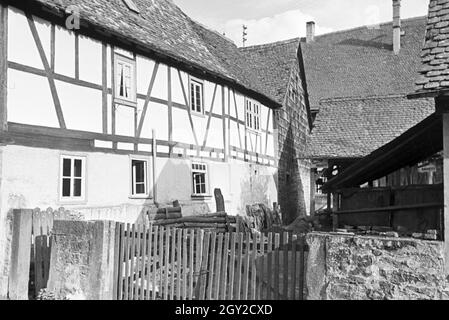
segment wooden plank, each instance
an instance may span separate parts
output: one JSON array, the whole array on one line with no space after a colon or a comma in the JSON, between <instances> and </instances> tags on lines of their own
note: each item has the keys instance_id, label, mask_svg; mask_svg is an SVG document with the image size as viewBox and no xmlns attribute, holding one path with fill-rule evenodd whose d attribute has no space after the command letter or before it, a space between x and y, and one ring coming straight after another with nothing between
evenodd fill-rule
<instances>
[{"instance_id":1,"label":"wooden plank","mask_svg":"<svg viewBox=\"0 0 449 320\"><path fill-rule=\"evenodd\" d=\"M134 280L135 286L134 300L140 300L140 291L143 291L141 282L140 281L142 278L140 272L141 272L142 256L141 252L142 242L143 225L139 224L136 228L136 264L135 275Z\"/></svg>"},{"instance_id":2,"label":"wooden plank","mask_svg":"<svg viewBox=\"0 0 449 320\"><path fill-rule=\"evenodd\" d=\"M50 66L53 73L54 73L55 69L55 64L56 46L56 27L54 23L52 23L51 28L51 37L50 42L51 40L50 57L51 55L50 62Z\"/></svg>"},{"instance_id":3,"label":"wooden plank","mask_svg":"<svg viewBox=\"0 0 449 320\"><path fill-rule=\"evenodd\" d=\"M170 295L169 296L170 300L174 300L175 288L175 273L176 253L176 229L172 227L171 232L171 248L170 255L169 276L169 291Z\"/></svg>"},{"instance_id":4,"label":"wooden plank","mask_svg":"<svg viewBox=\"0 0 449 320\"><path fill-rule=\"evenodd\" d=\"M272 283L273 275L273 261L272 256L273 258L273 252L272 248L273 244L273 233L270 232L268 235L268 246L267 253L268 257L267 270L267 276L268 280L267 289L267 300L272 300L272 291L273 281Z\"/></svg>"},{"instance_id":5,"label":"wooden plank","mask_svg":"<svg viewBox=\"0 0 449 320\"><path fill-rule=\"evenodd\" d=\"M221 269L222 265L223 245L223 233L218 234L218 244L216 261L215 274L213 293L212 299L217 300L221 299L220 298L220 290L223 290L220 286L221 282Z\"/></svg>"},{"instance_id":6,"label":"wooden plank","mask_svg":"<svg viewBox=\"0 0 449 320\"><path fill-rule=\"evenodd\" d=\"M124 261L125 265L124 284L124 295L123 300L128 300L129 298L129 289L130 285L129 281L130 265L130 258L131 238L131 225L128 223L126 226L126 233L124 238L126 242L125 244Z\"/></svg>"},{"instance_id":7,"label":"wooden plank","mask_svg":"<svg viewBox=\"0 0 449 320\"><path fill-rule=\"evenodd\" d=\"M297 251L296 253L297 245L297 240L298 242L297 236L293 236L292 241L292 274L291 285L292 283L291 289L290 300L294 300L296 299L296 295L297 275L297 266L298 268L297 259Z\"/></svg>"},{"instance_id":8,"label":"wooden plank","mask_svg":"<svg viewBox=\"0 0 449 320\"><path fill-rule=\"evenodd\" d=\"M136 235L137 229L136 224L132 224L131 239L130 260L130 275L129 279L130 283L129 287L130 289L129 297L130 299L128 300L134 300L135 295L135 291L136 285L135 286L136 268L136 254L137 240Z\"/></svg>"},{"instance_id":9,"label":"wooden plank","mask_svg":"<svg viewBox=\"0 0 449 320\"><path fill-rule=\"evenodd\" d=\"M38 295L40 291L43 287L43 280L44 282L43 275L43 249L44 244L42 235L38 235L35 239L35 259L34 263L35 281L35 290L36 296Z\"/></svg>"},{"instance_id":10,"label":"wooden plank","mask_svg":"<svg viewBox=\"0 0 449 320\"><path fill-rule=\"evenodd\" d=\"M49 84L57 116L59 123L61 129L66 129L66 125L65 123L61 105L58 95L55 83L51 69L45 54L45 50L44 49L38 33L37 28L35 24L34 19L30 13L26 13L27 20L36 45L44 67Z\"/></svg>"},{"instance_id":11,"label":"wooden plank","mask_svg":"<svg viewBox=\"0 0 449 320\"><path fill-rule=\"evenodd\" d=\"M125 250L127 242L125 236L125 224L120 223L120 249L119 262L118 271L119 269L118 276L119 281L118 286L118 300L123 300L124 279L124 270L123 266L125 255Z\"/></svg>"},{"instance_id":12,"label":"wooden plank","mask_svg":"<svg viewBox=\"0 0 449 320\"><path fill-rule=\"evenodd\" d=\"M119 261L120 253L120 228L121 224L117 221L115 224L115 235L114 240L115 238L114 249L114 261L113 282L113 299L117 299L118 295L119 278L120 270L120 259Z\"/></svg>"},{"instance_id":13,"label":"wooden plank","mask_svg":"<svg viewBox=\"0 0 449 320\"><path fill-rule=\"evenodd\" d=\"M279 295L280 285L280 240L280 234L276 232L275 237L275 249L274 253L275 253L274 259L275 257L274 268L274 297L275 301L280 299Z\"/></svg>"},{"instance_id":14,"label":"wooden plank","mask_svg":"<svg viewBox=\"0 0 449 320\"><path fill-rule=\"evenodd\" d=\"M146 267L147 247L146 249L147 241L148 231L144 224L142 225L140 237L140 244L141 242L140 249L140 258L139 279L140 279L139 284L139 290L140 288L139 296L139 300L145 300L146 287L145 284L146 276L145 269L146 271Z\"/></svg>"},{"instance_id":15,"label":"wooden plank","mask_svg":"<svg viewBox=\"0 0 449 320\"><path fill-rule=\"evenodd\" d=\"M164 265L163 292L163 298L164 300L168 300L169 296L169 267L170 259L169 261L170 255L170 251L171 247L170 242L171 229L167 228L165 231L165 244L164 261Z\"/></svg>"},{"instance_id":16,"label":"wooden plank","mask_svg":"<svg viewBox=\"0 0 449 320\"><path fill-rule=\"evenodd\" d=\"M282 300L288 300L288 296L289 276L289 250L288 246L289 242L289 237L290 233L284 232L283 239L283 245L284 243L283 250L283 271L281 272L283 279L283 295Z\"/></svg>"},{"instance_id":17,"label":"wooden plank","mask_svg":"<svg viewBox=\"0 0 449 320\"><path fill-rule=\"evenodd\" d=\"M176 269L175 267L176 273L176 300L182 300L181 296L181 292L182 282L181 283L182 276L182 272L183 266L185 269L185 265L182 264L182 251L183 243L186 241L183 241L183 229L178 229L177 232L176 255L177 253ZM172 270L175 269L173 265Z\"/></svg>"},{"instance_id":18,"label":"wooden plank","mask_svg":"<svg viewBox=\"0 0 449 320\"><path fill-rule=\"evenodd\" d=\"M159 298L162 299L164 298L164 285L165 285L163 277L164 277L164 269L165 257L164 253L166 253L164 250L164 244L165 234L168 230L162 227L160 230L159 252Z\"/></svg>"},{"instance_id":19,"label":"wooden plank","mask_svg":"<svg viewBox=\"0 0 449 320\"><path fill-rule=\"evenodd\" d=\"M234 233L231 233L231 240L230 238L231 244L230 258L229 267L229 291L227 299L232 300L234 299L234 286L235 272L235 268L236 240L236 233L232 232Z\"/></svg>"},{"instance_id":20,"label":"wooden plank","mask_svg":"<svg viewBox=\"0 0 449 320\"><path fill-rule=\"evenodd\" d=\"M227 137L226 118L226 111L225 88L226 87L222 86L222 125L223 139L224 159L225 162L228 162L229 151Z\"/></svg>"},{"instance_id":21,"label":"wooden plank","mask_svg":"<svg viewBox=\"0 0 449 320\"><path fill-rule=\"evenodd\" d=\"M153 253L153 235L154 237L153 228L151 224L150 224L146 232L145 238L146 246L145 244L144 258L145 256L144 265L145 275L146 276L142 277L146 279L146 283L145 287L146 295L144 296L144 300L150 300L151 298L151 289L152 273L153 275L151 268L152 268L152 264L155 263L153 259L154 258Z\"/></svg>"},{"instance_id":22,"label":"wooden plank","mask_svg":"<svg viewBox=\"0 0 449 320\"><path fill-rule=\"evenodd\" d=\"M12 300L28 300L28 292L29 276L31 252L32 213L31 210L15 210L13 212L13 229L11 247L11 258L9 284L9 298Z\"/></svg>"},{"instance_id":23,"label":"wooden plank","mask_svg":"<svg viewBox=\"0 0 449 320\"><path fill-rule=\"evenodd\" d=\"M168 115L167 120L168 118L168 138L169 142L173 142L173 111L172 90L172 85L171 68L169 65L167 68L167 90L168 88L167 96L168 104L167 102ZM171 144L169 147L169 154L171 155L173 151L172 152L173 148Z\"/></svg>"},{"instance_id":24,"label":"wooden plank","mask_svg":"<svg viewBox=\"0 0 449 320\"><path fill-rule=\"evenodd\" d=\"M301 237L300 243L301 245L300 254L299 265L300 263L299 276L299 300L304 300L304 290L305 270L305 241L304 237Z\"/></svg>"},{"instance_id":25,"label":"wooden plank","mask_svg":"<svg viewBox=\"0 0 449 320\"><path fill-rule=\"evenodd\" d=\"M79 73L80 68L79 53L79 34L77 33L75 33L75 79L79 79L80 78Z\"/></svg>"},{"instance_id":26,"label":"wooden plank","mask_svg":"<svg viewBox=\"0 0 449 320\"><path fill-rule=\"evenodd\" d=\"M189 235L187 230L183 230L183 234L182 237L183 241L182 256L182 268L181 266L182 274L182 296L181 300L187 300L187 289L189 281L188 272L187 272L189 268L188 261L188 249ZM193 244L192 242L191 247Z\"/></svg>"},{"instance_id":27,"label":"wooden plank","mask_svg":"<svg viewBox=\"0 0 449 320\"><path fill-rule=\"evenodd\" d=\"M250 293L250 299L254 301L255 299L256 301L257 284L256 279L257 270L256 266L257 250L257 241L258 239L256 235L257 234L253 235L252 244L251 259L250 257L251 267L251 272Z\"/></svg>"},{"instance_id":28,"label":"wooden plank","mask_svg":"<svg viewBox=\"0 0 449 320\"><path fill-rule=\"evenodd\" d=\"M264 295L263 294L265 275L265 250L264 252L265 247L264 234L262 233L260 234L259 243L260 252L259 263L258 286L258 290L257 299L259 300L263 300Z\"/></svg>"},{"instance_id":29,"label":"wooden plank","mask_svg":"<svg viewBox=\"0 0 449 320\"><path fill-rule=\"evenodd\" d=\"M230 236L229 232L227 232L224 237L223 256L224 260L223 261L222 269L223 267L220 287L221 291L221 295L217 298L220 300L225 300L227 296L227 287L228 281L227 283L228 271L229 251L229 246Z\"/></svg>"},{"instance_id":30,"label":"wooden plank","mask_svg":"<svg viewBox=\"0 0 449 320\"><path fill-rule=\"evenodd\" d=\"M243 273L243 295L242 300L248 300L248 294L249 278L250 258L250 254L251 237L250 233L246 233L246 249L244 258Z\"/></svg>"},{"instance_id":31,"label":"wooden plank","mask_svg":"<svg viewBox=\"0 0 449 320\"><path fill-rule=\"evenodd\" d=\"M206 298L206 285L208 272L209 252L209 248L211 236L211 232L205 232L204 237L204 241L202 247L203 247L200 267L199 274L199 294L197 300L205 300Z\"/></svg>"},{"instance_id":32,"label":"wooden plank","mask_svg":"<svg viewBox=\"0 0 449 320\"><path fill-rule=\"evenodd\" d=\"M237 278L236 281L236 285L235 287L236 291L234 295L234 299L239 300L241 299L242 279L242 268L243 252L244 234L242 233L238 233L237 236L238 243L237 244L237 250L236 254L237 258L237 269L235 273Z\"/></svg>"},{"instance_id":33,"label":"wooden plank","mask_svg":"<svg viewBox=\"0 0 449 320\"><path fill-rule=\"evenodd\" d=\"M160 266L161 264L160 256L158 252L159 238L159 234L160 228L158 227L154 227L151 225L152 231L153 229L154 239L154 243L152 247L152 254L150 255L153 259L152 261L150 260L149 262L152 274L152 294L151 299L154 300L156 299L157 276L157 266L161 267Z\"/></svg>"},{"instance_id":34,"label":"wooden plank","mask_svg":"<svg viewBox=\"0 0 449 320\"><path fill-rule=\"evenodd\" d=\"M210 262L208 269L208 279L207 296L206 300L210 301L211 299L212 301L212 296L214 280L215 267L216 247L217 234L216 232L212 232L211 241Z\"/></svg>"},{"instance_id":35,"label":"wooden plank","mask_svg":"<svg viewBox=\"0 0 449 320\"><path fill-rule=\"evenodd\" d=\"M190 230L190 245L189 266L190 270L189 275L188 297L188 300L193 300L194 273L195 273L194 267L195 241L195 230L191 229L193 230Z\"/></svg>"}]
</instances>

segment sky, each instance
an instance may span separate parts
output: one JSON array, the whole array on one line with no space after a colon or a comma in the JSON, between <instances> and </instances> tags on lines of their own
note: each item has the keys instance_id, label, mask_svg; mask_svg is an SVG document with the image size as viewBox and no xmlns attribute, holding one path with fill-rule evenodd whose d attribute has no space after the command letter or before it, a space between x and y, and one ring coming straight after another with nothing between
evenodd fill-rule
<instances>
[{"instance_id":1,"label":"sky","mask_svg":"<svg viewBox=\"0 0 449 320\"><path fill-rule=\"evenodd\" d=\"M392 0L225 0L173 0L185 13L195 20L225 35L234 41L238 46L242 46L242 24L248 25L247 46L284 40L306 35L306 21L316 21L316 34L320 34L367 25L371 26L392 20ZM401 17L406 18L427 15L429 0L402 0Z\"/></svg>"}]
</instances>

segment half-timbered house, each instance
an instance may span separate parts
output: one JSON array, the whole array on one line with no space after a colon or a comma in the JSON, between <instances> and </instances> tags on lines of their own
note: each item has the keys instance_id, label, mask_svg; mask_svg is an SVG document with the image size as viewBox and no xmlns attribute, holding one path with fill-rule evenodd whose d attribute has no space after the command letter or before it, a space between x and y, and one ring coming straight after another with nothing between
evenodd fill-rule
<instances>
[{"instance_id":1,"label":"half-timbered house","mask_svg":"<svg viewBox=\"0 0 449 320\"><path fill-rule=\"evenodd\" d=\"M95 210L100 218L117 211L122 221L134 221L144 208L179 200L185 214L215 211L214 188L220 188L224 196L227 211L233 214L244 213L246 205L253 203L271 204L278 201L278 193L288 176L278 180L279 149L287 160L292 149L279 148L286 135L278 135L277 117L289 94L293 96L290 106L301 105L306 123L309 116L302 100L301 81L297 71L286 72L285 65L272 66L287 74L275 87L255 70L257 66L229 39L193 21L169 0L113 0L109 1L69 0L2 1L0 5L0 164L0 256L6 253L6 217L12 208L63 207L83 212ZM299 70L295 44L287 61L289 70ZM289 127L289 135L296 135L297 126ZM289 203L291 212L299 212Z\"/></svg>"}]
</instances>

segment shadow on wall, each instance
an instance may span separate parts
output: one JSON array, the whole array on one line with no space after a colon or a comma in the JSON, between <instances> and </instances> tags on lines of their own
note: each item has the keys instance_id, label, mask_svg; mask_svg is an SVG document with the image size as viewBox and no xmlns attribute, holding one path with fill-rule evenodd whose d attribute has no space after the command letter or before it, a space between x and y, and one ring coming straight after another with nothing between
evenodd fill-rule
<instances>
[{"instance_id":1,"label":"shadow on wall","mask_svg":"<svg viewBox=\"0 0 449 320\"><path fill-rule=\"evenodd\" d=\"M272 207L270 203L269 204L268 189L270 181L270 176L265 175L261 175L259 166L255 165L249 165L247 178L241 182L241 200L240 205L239 212L245 214L247 205L259 204L263 204L268 207Z\"/></svg>"},{"instance_id":2,"label":"shadow on wall","mask_svg":"<svg viewBox=\"0 0 449 320\"><path fill-rule=\"evenodd\" d=\"M303 183L300 174L299 164L297 160L297 153L301 150L296 150L294 141L295 141L292 125L290 124L284 141L283 141L278 168L278 188L279 192L278 197L284 225L290 225L298 216L306 215L306 211L304 191Z\"/></svg>"},{"instance_id":3,"label":"shadow on wall","mask_svg":"<svg viewBox=\"0 0 449 320\"><path fill-rule=\"evenodd\" d=\"M192 200L192 190L191 171L190 164L183 161L172 159L168 159L165 163L162 169L156 168L158 173L156 183L156 199L147 199L144 204L140 214L136 222L138 222L145 218L145 216L148 212L151 214L156 213L158 207L168 207L173 205L173 201L178 201L182 207L182 212L184 216L206 214L211 212L211 209L208 203L200 200ZM151 187L154 196L153 185Z\"/></svg>"}]
</instances>

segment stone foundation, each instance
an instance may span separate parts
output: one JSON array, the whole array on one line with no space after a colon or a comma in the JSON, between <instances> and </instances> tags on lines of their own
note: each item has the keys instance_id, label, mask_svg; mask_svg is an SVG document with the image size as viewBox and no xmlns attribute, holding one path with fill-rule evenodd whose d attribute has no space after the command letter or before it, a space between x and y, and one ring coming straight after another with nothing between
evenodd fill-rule
<instances>
[{"instance_id":1,"label":"stone foundation","mask_svg":"<svg viewBox=\"0 0 449 320\"><path fill-rule=\"evenodd\" d=\"M313 233L306 236L310 249L307 264L306 276L307 300L445 300L449 299L449 290L444 271L444 255L442 242L422 241L411 239L397 239L369 237L359 237L328 234Z\"/></svg>"}]
</instances>

